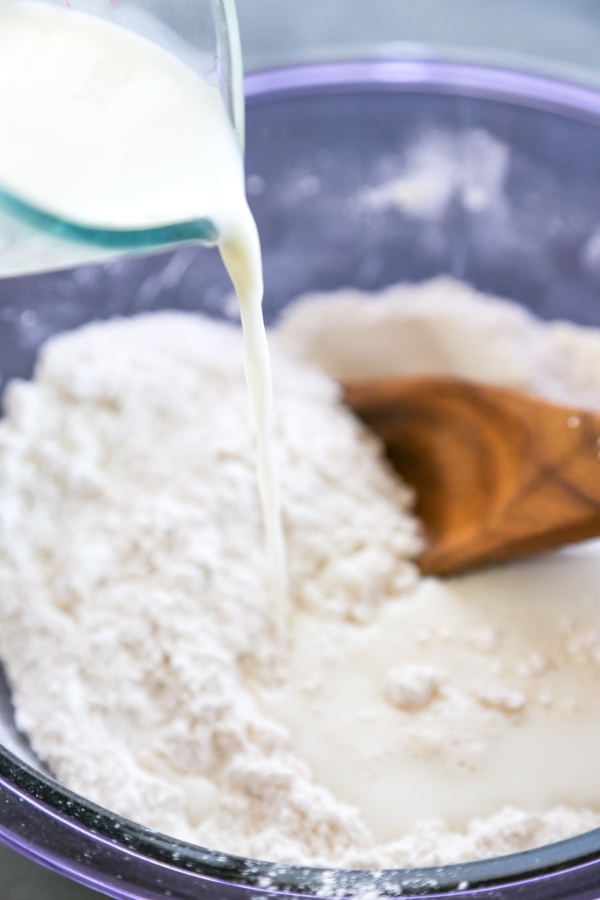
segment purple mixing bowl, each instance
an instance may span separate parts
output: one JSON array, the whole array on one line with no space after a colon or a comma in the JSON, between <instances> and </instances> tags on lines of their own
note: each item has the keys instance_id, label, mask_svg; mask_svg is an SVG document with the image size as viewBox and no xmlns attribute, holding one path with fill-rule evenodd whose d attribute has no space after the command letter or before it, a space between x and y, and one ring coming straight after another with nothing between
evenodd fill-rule
<instances>
[{"instance_id":1,"label":"purple mixing bowl","mask_svg":"<svg viewBox=\"0 0 600 900\"><path fill-rule=\"evenodd\" d=\"M462 278L480 289L518 300L544 318L561 317L600 326L600 96L593 91L517 73L455 64L379 61L296 68L252 76L248 81L247 188L264 242L267 321L274 321L287 302L302 292L350 286L373 290L401 280L415 281L443 273ZM481 862L429 869L378 872L332 871L271 865L185 844L126 821L63 788L45 773L14 728L7 686L0 696L0 722L7 747L0 747L0 839L26 856L113 898L255 900L262 896L346 897L377 893L387 897L578 898L600 898L600 830L536 850ZM97 319L161 308L200 309L216 317L223 316L230 288L215 252L190 246L159 256L122 259L112 264L0 282L0 377L29 376L37 348L49 335ZM464 204L459 193L450 195L437 216L419 217L391 204L376 211L356 202L357 189L376 185L407 157L419 136L433 131L456 136L480 129L509 149L502 196L502 218L493 206Z\"/></svg>"}]
</instances>

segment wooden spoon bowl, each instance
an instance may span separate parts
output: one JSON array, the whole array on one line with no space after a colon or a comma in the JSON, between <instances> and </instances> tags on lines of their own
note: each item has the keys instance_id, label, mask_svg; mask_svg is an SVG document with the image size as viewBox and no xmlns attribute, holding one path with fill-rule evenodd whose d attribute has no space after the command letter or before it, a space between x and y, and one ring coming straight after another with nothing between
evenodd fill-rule
<instances>
[{"instance_id":1,"label":"wooden spoon bowl","mask_svg":"<svg viewBox=\"0 0 600 900\"><path fill-rule=\"evenodd\" d=\"M600 535L600 415L556 405L513 390L447 378L422 377L384 380L344 386L344 400L384 441L390 459L406 482L417 490L416 512L423 522L428 545L418 561L423 574L448 575L549 550L564 544Z\"/></svg>"}]
</instances>

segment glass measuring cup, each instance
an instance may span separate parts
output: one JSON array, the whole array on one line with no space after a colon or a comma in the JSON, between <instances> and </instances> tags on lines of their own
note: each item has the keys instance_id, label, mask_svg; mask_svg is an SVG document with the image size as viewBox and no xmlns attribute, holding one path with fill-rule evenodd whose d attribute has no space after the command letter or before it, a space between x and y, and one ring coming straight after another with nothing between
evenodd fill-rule
<instances>
[{"instance_id":1,"label":"glass measuring cup","mask_svg":"<svg viewBox=\"0 0 600 900\"><path fill-rule=\"evenodd\" d=\"M244 124L242 59L234 0L0 0L0 131L6 152L0 155L0 277L65 267L122 253L153 249L187 241L218 242L218 227L205 210L185 201L185 185L164 184L157 200L157 174L177 166L178 134L166 141L169 109L182 93L177 81L197 82L198 90L204 90L217 116L227 116L237 137L236 152L243 148ZM125 158L130 180L133 171L143 204L136 206L135 198L119 199L119 214L113 217L109 202L102 204L103 182L112 179L113 157ZM154 120L163 155L149 163L147 149L140 137ZM117 115L121 117L112 144L109 133ZM190 106L189 119L194 120L195 109ZM61 201L70 192L70 203Z\"/></svg>"}]
</instances>

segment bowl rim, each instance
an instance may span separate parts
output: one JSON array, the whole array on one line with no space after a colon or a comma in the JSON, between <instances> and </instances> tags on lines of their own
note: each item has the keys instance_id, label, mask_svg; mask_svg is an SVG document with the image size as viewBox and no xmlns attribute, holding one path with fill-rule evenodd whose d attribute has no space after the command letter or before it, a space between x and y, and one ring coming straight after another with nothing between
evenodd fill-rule
<instances>
[{"instance_id":1,"label":"bowl rim","mask_svg":"<svg viewBox=\"0 0 600 900\"><path fill-rule=\"evenodd\" d=\"M8 824L0 812L0 839L17 852L89 887L105 891L118 900L163 897L164 892L131 893L129 889L136 886L139 863L150 862L161 874L180 872L186 887L205 880L252 891L252 899L280 894L310 897L401 897L418 896L430 898L470 897L475 890L479 898L497 898L500 886L504 896L520 895L524 885L535 883L543 890L539 897L575 898L578 894L552 891L553 877L578 875L588 867L588 886L600 884L600 828L569 839L535 849L485 860L433 867L379 870L339 869L277 864L212 850L156 832L113 813L66 788L49 776L44 776L0 744L0 804L19 812L20 822ZM90 860L82 860L82 846L98 842L110 845L111 854L105 859L100 856L101 872L90 870ZM66 848L44 826L49 816L70 844ZM174 897L197 896L172 892Z\"/></svg>"},{"instance_id":2,"label":"bowl rim","mask_svg":"<svg viewBox=\"0 0 600 900\"><path fill-rule=\"evenodd\" d=\"M391 897L405 896L454 897L477 891L480 898L498 896L497 887L504 887L503 896L520 892L525 884L538 883L546 898L580 895L550 886L558 875L573 876L587 869L587 887L600 884L600 829L536 849L485 860L437 867L383 870L347 870L273 864L214 851L163 835L116 815L91 802L31 767L0 744L0 839L20 853L76 881L119 898L164 897L146 885L139 894L131 891L139 887L136 876L140 862L156 864L157 870L183 875L182 885L207 880L243 890L252 889L253 898L278 893L311 896L356 896L368 893ZM600 91L544 76L486 65L434 60L367 59L296 65L251 73L246 79L247 105L263 104L285 96L303 96L322 91L345 93L360 90L433 93L489 99L563 115L600 126ZM101 841L115 853L122 871L115 875L114 860L101 875L68 846L58 846L43 824L50 818L70 836L76 835L92 844ZM21 810L19 823L13 812Z\"/></svg>"}]
</instances>

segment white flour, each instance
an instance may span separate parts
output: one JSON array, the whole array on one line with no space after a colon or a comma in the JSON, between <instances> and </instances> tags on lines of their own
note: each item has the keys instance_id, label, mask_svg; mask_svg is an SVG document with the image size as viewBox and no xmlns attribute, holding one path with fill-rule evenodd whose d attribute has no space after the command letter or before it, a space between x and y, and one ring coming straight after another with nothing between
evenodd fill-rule
<instances>
[{"instance_id":1,"label":"white flour","mask_svg":"<svg viewBox=\"0 0 600 900\"><path fill-rule=\"evenodd\" d=\"M458 197L465 208L475 212L487 209L501 211L504 205L504 184L509 164L509 148L482 129L466 129L458 135L442 129L428 129L421 133L410 147L406 159L400 163L396 154L384 159L381 174L383 178L378 186L362 189L358 194L358 204L375 210L398 206L406 214L418 219L435 219L440 217L454 198Z\"/></svg>"},{"instance_id":2,"label":"white flour","mask_svg":"<svg viewBox=\"0 0 600 900\"><path fill-rule=\"evenodd\" d=\"M600 825L600 812L556 806L538 813L505 808L458 829L429 818L396 841L378 844L360 812L320 785L295 749L288 730L260 710L256 697L285 680L285 663L277 656L267 601L252 427L243 376L241 338L237 329L171 312L97 325L52 340L42 353L34 383L12 383L5 394L6 418L0 427L0 647L12 687L19 724L60 780L94 801L152 828L220 850L276 861L349 866L426 865L499 854L545 843ZM310 300L293 310L273 344L277 437L293 602L325 634L339 627L359 632L407 597L418 579L411 560L419 549L418 527L410 512L411 493L388 471L377 442L339 405L337 386L311 364L316 362L337 379L423 369L480 376L600 407L600 335L568 326L539 326L525 312L502 302L482 299L457 283L442 280L418 287L391 290L376 304L355 296ZM402 666L387 670L387 703L402 716L430 715L437 697L446 697L446 672L437 665ZM534 663L517 688L498 683L469 701L481 721L495 726L530 702ZM483 632L462 637L487 668L495 661L494 636ZM315 671L302 689L319 698L319 661L336 651L323 640L315 653ZM567 623L564 638L588 658L593 651ZM442 323L428 336L425 323ZM424 735L414 726L416 747Z\"/></svg>"}]
</instances>

